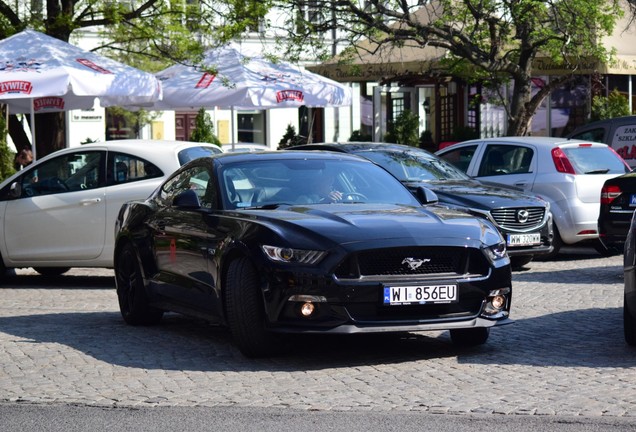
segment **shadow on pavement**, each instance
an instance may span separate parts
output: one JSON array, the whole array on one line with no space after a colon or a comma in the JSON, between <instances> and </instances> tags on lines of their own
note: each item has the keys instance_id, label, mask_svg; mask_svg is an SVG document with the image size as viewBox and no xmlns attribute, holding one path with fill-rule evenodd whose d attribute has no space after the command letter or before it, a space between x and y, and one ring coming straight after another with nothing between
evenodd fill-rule
<instances>
[{"instance_id":1,"label":"shadow on pavement","mask_svg":"<svg viewBox=\"0 0 636 432\"><path fill-rule=\"evenodd\" d=\"M614 309L585 309L519 320L511 325L493 329L488 343L479 347L463 349L453 346L447 332L388 335L329 336L304 336L293 339L293 351L280 356L262 359L250 359L243 357L233 344L229 331L175 314L168 314L160 325L151 327L128 327L117 312L64 313L8 317L0 318L0 331L24 340L13 340L14 344L59 344L64 345L101 361L117 366L150 369L202 371L284 371L317 370L349 366L376 364L397 364L405 362L458 356L461 363L504 365L560 366L628 368L636 366L636 350L627 346L622 338L622 310Z\"/></svg>"}]
</instances>

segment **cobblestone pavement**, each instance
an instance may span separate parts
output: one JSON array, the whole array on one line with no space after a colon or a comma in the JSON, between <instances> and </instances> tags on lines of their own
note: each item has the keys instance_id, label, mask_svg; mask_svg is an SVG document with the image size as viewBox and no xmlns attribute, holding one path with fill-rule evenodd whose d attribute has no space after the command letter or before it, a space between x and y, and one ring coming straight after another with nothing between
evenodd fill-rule
<instances>
[{"instance_id":1,"label":"cobblestone pavement","mask_svg":"<svg viewBox=\"0 0 636 432\"><path fill-rule=\"evenodd\" d=\"M622 334L622 256L603 258L588 250L575 250L549 262L532 262L526 270L513 273L513 325L493 329L487 345L471 349L459 349L452 346L447 332L409 334L403 337L303 338L292 353L282 357L254 360L244 358L234 347L228 332L179 315L168 315L160 326L145 328L127 327L119 316L111 271L74 269L65 276L48 280L26 269L0 284L0 402L60 403L105 406L231 406L278 407L311 410L400 410L439 413L487 413L540 415L635 416L636 408L636 350L625 345Z\"/></svg>"}]
</instances>

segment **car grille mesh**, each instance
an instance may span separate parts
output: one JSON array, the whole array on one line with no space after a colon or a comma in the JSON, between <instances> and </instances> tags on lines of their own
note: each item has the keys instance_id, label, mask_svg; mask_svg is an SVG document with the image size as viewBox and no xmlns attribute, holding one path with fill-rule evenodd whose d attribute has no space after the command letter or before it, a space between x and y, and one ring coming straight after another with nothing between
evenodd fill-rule
<instances>
[{"instance_id":1,"label":"car grille mesh","mask_svg":"<svg viewBox=\"0 0 636 432\"><path fill-rule=\"evenodd\" d=\"M528 230L539 227L544 220L545 214L545 207L529 207L527 208L513 208L495 209L491 211L491 215L499 226L506 229L517 230ZM519 214L525 210L527 214ZM527 220L523 217L520 216L526 216Z\"/></svg>"},{"instance_id":2,"label":"car grille mesh","mask_svg":"<svg viewBox=\"0 0 636 432\"><path fill-rule=\"evenodd\" d=\"M486 275L490 269L482 252L477 249L449 247L414 247L412 248L389 248L369 250L356 253L351 256L336 269L336 276L340 278L349 278L383 276L434 275L460 275L473 274Z\"/></svg>"}]
</instances>

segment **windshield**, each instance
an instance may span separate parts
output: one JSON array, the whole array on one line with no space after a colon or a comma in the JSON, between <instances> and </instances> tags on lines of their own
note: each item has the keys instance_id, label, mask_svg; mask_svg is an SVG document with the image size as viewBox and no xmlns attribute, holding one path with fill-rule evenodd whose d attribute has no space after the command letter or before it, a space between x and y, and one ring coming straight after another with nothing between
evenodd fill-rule
<instances>
[{"instance_id":1,"label":"windshield","mask_svg":"<svg viewBox=\"0 0 636 432\"><path fill-rule=\"evenodd\" d=\"M377 203L411 205L420 205L410 192L398 181L388 173L376 165L363 161L349 161L326 159L298 159L262 160L255 159L225 165L220 173L222 189L225 196L225 201L229 208L244 208L302 204L306 205L336 203L352 204L361 203Z\"/></svg>"},{"instance_id":2,"label":"windshield","mask_svg":"<svg viewBox=\"0 0 636 432\"><path fill-rule=\"evenodd\" d=\"M361 156L371 160L384 168L390 172L401 181L424 181L447 180L468 180L470 177L449 163L431 154L420 151L414 148L413 150L404 151L384 150L380 151L374 150L360 151L355 153Z\"/></svg>"}]
</instances>

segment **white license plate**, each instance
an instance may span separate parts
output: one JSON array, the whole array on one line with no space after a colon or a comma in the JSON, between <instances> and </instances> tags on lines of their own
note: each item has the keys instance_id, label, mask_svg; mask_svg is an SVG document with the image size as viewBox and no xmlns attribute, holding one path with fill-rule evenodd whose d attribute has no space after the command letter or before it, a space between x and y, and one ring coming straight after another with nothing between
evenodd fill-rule
<instances>
[{"instance_id":1,"label":"white license plate","mask_svg":"<svg viewBox=\"0 0 636 432\"><path fill-rule=\"evenodd\" d=\"M456 302L458 299L458 290L457 285L435 285L433 286L406 286L384 287L384 292L383 301L384 305L403 305L418 304L447 303Z\"/></svg>"},{"instance_id":2,"label":"white license plate","mask_svg":"<svg viewBox=\"0 0 636 432\"><path fill-rule=\"evenodd\" d=\"M541 237L540 233L530 233L526 234L507 234L507 246L521 246L536 245L541 243Z\"/></svg>"},{"instance_id":3,"label":"white license plate","mask_svg":"<svg viewBox=\"0 0 636 432\"><path fill-rule=\"evenodd\" d=\"M630 197L630 202L629 206L632 207L636 206L636 194L632 194Z\"/></svg>"}]
</instances>

